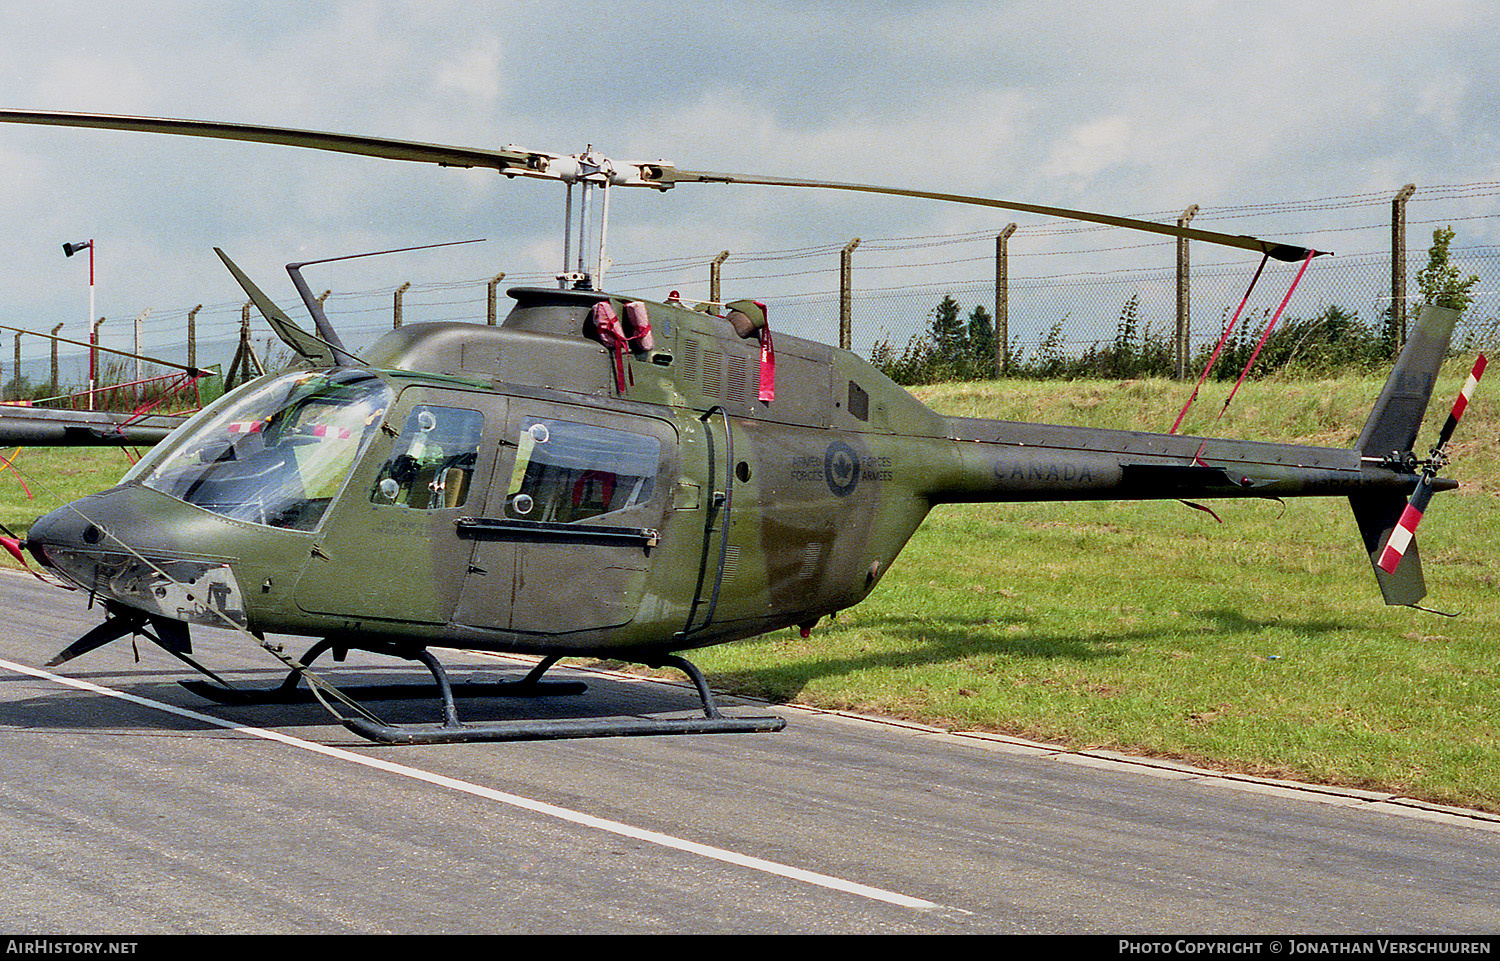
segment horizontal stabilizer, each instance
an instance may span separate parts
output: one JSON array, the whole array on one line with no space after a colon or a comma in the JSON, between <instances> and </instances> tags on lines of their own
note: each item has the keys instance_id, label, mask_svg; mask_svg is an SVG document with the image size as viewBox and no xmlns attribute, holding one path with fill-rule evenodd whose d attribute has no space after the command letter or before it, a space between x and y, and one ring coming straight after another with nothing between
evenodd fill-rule
<instances>
[{"instance_id":1,"label":"horizontal stabilizer","mask_svg":"<svg viewBox=\"0 0 1500 961\"><path fill-rule=\"evenodd\" d=\"M1122 487L1137 490L1161 490L1174 492L1171 496L1181 496L1193 494L1221 493L1228 490L1237 490L1245 486L1233 479L1223 467L1170 464L1144 464L1135 463L1121 465Z\"/></svg>"}]
</instances>

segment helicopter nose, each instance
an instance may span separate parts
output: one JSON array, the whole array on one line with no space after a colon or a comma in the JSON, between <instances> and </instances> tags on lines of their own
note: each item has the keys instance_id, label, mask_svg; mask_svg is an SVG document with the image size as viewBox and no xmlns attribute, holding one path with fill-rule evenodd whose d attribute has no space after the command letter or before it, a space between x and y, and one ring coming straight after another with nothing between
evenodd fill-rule
<instances>
[{"instance_id":1,"label":"helicopter nose","mask_svg":"<svg viewBox=\"0 0 1500 961\"><path fill-rule=\"evenodd\" d=\"M118 500L107 493L86 497L63 506L37 519L31 526L22 545L39 564L86 589L94 589L101 561L117 559L124 550L121 533L128 533L133 526L130 512L122 512Z\"/></svg>"},{"instance_id":2,"label":"helicopter nose","mask_svg":"<svg viewBox=\"0 0 1500 961\"><path fill-rule=\"evenodd\" d=\"M34 521L21 544L40 564L55 569L56 565L51 558L61 549L74 549L94 547L104 539L102 530L71 503Z\"/></svg>"},{"instance_id":3,"label":"helicopter nose","mask_svg":"<svg viewBox=\"0 0 1500 961\"><path fill-rule=\"evenodd\" d=\"M35 521L24 544L38 562L82 589L118 603L159 616L219 627L246 623L243 595L225 556L202 556L188 546L215 542L211 531L203 528L216 522L201 512L143 488L129 485L73 502Z\"/></svg>"},{"instance_id":4,"label":"helicopter nose","mask_svg":"<svg viewBox=\"0 0 1500 961\"><path fill-rule=\"evenodd\" d=\"M195 554L191 547L194 543L213 544L213 533L198 516L204 513L137 484L126 484L73 501L35 520L28 533L24 545L40 561L56 569L63 554L80 554L95 558L130 556L137 558Z\"/></svg>"}]
</instances>

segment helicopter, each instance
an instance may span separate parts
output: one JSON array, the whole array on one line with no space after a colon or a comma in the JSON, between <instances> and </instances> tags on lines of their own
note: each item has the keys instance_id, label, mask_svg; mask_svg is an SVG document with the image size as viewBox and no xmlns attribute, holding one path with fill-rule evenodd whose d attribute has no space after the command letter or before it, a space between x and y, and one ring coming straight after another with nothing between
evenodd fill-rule
<instances>
[{"instance_id":1,"label":"helicopter","mask_svg":"<svg viewBox=\"0 0 1500 961\"><path fill-rule=\"evenodd\" d=\"M1244 249L1304 265L1320 252L1296 245L1054 207L912 189L680 169L665 161L617 162L591 149L570 156L513 147L486 150L272 127L141 117L0 109L0 121L186 135L320 149L559 181L566 186L563 259L557 287L512 287L513 309L499 326L449 322L404 325L358 353L347 348L293 263L286 268L314 323L310 332L293 321L220 249L218 256L302 365L248 382L197 413L137 462L116 486L57 509L33 523L22 546L41 566L102 602L106 620L52 659L54 666L127 634L142 634L208 677L191 689L226 703L269 703L297 697L301 682L349 730L382 744L781 730L784 718L725 716L685 651L818 622L868 597L933 507L958 502L1347 496L1386 604L1415 606L1427 593L1413 533L1431 494L1458 486L1440 475L1449 436L1483 369L1483 357L1428 457L1412 452L1458 314L1425 306L1352 449L952 417L937 414L853 353L770 329L768 306L753 299L706 305L644 299L594 288L603 266L611 188L735 184L860 191L1066 217ZM538 656L525 678L490 686L490 692L526 696L577 691L579 685L542 679L559 658L583 656L678 668L695 683L704 716L461 721L447 673L432 648ZM311 669L318 656L352 649L418 661L433 675L444 714L439 723L386 723ZM290 668L281 686L256 692L231 685L192 657L190 625L230 628L253 638ZM265 637L271 632L317 639L297 661ZM597 262L589 264L590 199L599 197Z\"/></svg>"}]
</instances>

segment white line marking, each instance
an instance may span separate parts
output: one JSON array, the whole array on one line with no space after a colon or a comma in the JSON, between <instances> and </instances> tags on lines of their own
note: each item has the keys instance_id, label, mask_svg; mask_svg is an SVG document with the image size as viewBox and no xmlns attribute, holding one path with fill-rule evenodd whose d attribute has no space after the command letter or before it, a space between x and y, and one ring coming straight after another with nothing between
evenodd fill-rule
<instances>
[{"instance_id":1,"label":"white line marking","mask_svg":"<svg viewBox=\"0 0 1500 961\"><path fill-rule=\"evenodd\" d=\"M140 706L424 782L578 825L824 888L916 910L933 910L940 907L936 903L814 872L624 824L400 764L301 739L272 730L246 726L194 711L2 659L0 667L69 687L126 701Z\"/></svg>"}]
</instances>

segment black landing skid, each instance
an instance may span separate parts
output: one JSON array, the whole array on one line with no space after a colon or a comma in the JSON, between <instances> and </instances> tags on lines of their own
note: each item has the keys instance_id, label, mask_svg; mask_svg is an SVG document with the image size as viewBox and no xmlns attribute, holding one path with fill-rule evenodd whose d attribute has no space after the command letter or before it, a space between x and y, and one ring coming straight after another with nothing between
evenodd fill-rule
<instances>
[{"instance_id":1,"label":"black landing skid","mask_svg":"<svg viewBox=\"0 0 1500 961\"><path fill-rule=\"evenodd\" d=\"M443 721L436 724L389 724L361 708L348 694L332 690L326 682L312 681L322 691L309 691L299 686L312 662L329 650L341 661L351 646L325 639L311 646L277 688L250 690L196 680L180 682L192 692L224 704L283 704L317 700L352 733L381 744L434 744L676 734L773 732L785 728L785 719L773 716L738 717L721 714L699 668L680 656L669 654L647 664L652 667L673 666L692 679L703 707L703 717L663 718L641 716L519 719L508 721L464 723L459 718L454 695L520 697L581 694L588 686L582 681L544 681L541 676L561 658L557 656L544 657L522 680L453 685L440 662L427 649L401 645L362 645L357 649L421 662L433 676L442 705ZM429 695L433 689L427 684L364 685L355 689L361 699L398 699ZM343 715L329 703L326 693L354 709L360 716Z\"/></svg>"}]
</instances>

